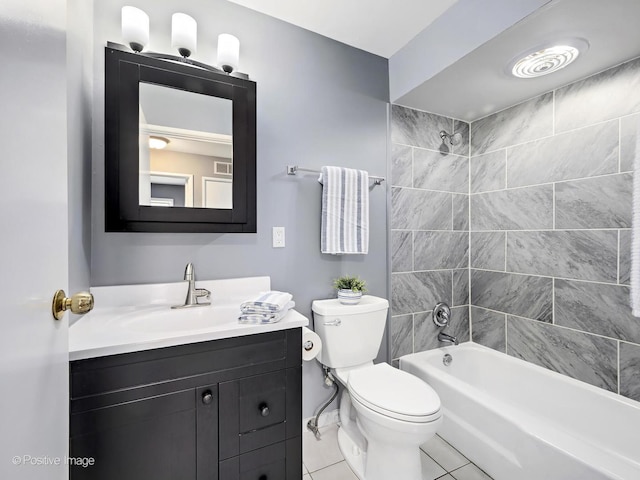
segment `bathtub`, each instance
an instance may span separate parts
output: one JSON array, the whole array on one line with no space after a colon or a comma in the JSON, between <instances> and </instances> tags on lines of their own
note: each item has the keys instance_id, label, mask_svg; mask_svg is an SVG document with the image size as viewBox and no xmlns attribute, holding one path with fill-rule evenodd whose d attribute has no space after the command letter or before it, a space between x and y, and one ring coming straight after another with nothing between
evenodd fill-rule
<instances>
[{"instance_id":1,"label":"bathtub","mask_svg":"<svg viewBox=\"0 0 640 480\"><path fill-rule=\"evenodd\" d=\"M441 398L444 420L438 433L496 480L586 480L607 479L640 480L640 403L473 343L458 345L400 357L400 368L417 376L432 386ZM449 353L454 360L448 367L444 365L442 357Z\"/></svg>"}]
</instances>

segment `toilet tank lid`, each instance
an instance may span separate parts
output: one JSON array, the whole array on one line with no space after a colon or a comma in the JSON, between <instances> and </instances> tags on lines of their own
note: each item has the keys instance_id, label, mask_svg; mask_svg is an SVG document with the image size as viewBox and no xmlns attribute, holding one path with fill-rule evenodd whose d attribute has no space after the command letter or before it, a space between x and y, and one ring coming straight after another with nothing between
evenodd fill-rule
<instances>
[{"instance_id":1,"label":"toilet tank lid","mask_svg":"<svg viewBox=\"0 0 640 480\"><path fill-rule=\"evenodd\" d=\"M378 297L364 294L361 300L357 305L344 305L337 299L314 300L312 303L312 311L320 315L344 315L369 313L378 311L388 309L389 305L388 300Z\"/></svg>"}]
</instances>

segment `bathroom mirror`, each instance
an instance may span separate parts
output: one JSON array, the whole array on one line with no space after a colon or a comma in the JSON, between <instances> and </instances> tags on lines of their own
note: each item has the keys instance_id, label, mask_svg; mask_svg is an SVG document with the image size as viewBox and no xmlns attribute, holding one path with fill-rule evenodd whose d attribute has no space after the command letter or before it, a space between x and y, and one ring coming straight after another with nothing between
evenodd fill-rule
<instances>
[{"instance_id":1,"label":"bathroom mirror","mask_svg":"<svg viewBox=\"0 0 640 480\"><path fill-rule=\"evenodd\" d=\"M122 47L111 44L106 48L105 112L106 231L183 232L256 232L255 170L256 156L255 128L256 122L255 99L255 83L243 78L127 51Z\"/></svg>"},{"instance_id":2,"label":"bathroom mirror","mask_svg":"<svg viewBox=\"0 0 640 480\"><path fill-rule=\"evenodd\" d=\"M216 208L233 209L232 182L233 160L232 103L230 99L214 97L148 83L139 83L139 176L139 205L154 206L171 206L193 208Z\"/></svg>"}]
</instances>

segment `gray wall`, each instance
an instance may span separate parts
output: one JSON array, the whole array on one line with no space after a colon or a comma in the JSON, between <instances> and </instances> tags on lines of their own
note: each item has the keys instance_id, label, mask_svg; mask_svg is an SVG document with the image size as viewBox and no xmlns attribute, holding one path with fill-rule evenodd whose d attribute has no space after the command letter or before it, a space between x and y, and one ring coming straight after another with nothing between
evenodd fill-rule
<instances>
[{"instance_id":1,"label":"gray wall","mask_svg":"<svg viewBox=\"0 0 640 480\"><path fill-rule=\"evenodd\" d=\"M392 185L390 222L391 230L391 260L392 317L390 323L390 358L395 359L405 354L439 347L437 336L439 330L432 322L432 311L437 302L445 302L452 307L452 317L447 332L456 336L461 342L469 340L468 262L469 230L468 226L469 182L469 125L464 122L421 111L393 105L391 125L391 181ZM443 143L439 135L440 130L462 133L462 143L456 146Z\"/></svg>"},{"instance_id":2,"label":"gray wall","mask_svg":"<svg viewBox=\"0 0 640 480\"><path fill-rule=\"evenodd\" d=\"M225 1L184 0L180 6L181 11L193 15L199 23L199 50L194 59L214 64L217 34L225 32L238 36L241 43L240 71L247 72L257 84L257 114L258 234L154 234L104 233L104 47L108 40L120 42L120 8L127 2L112 0L94 1L94 102L92 210L93 222L91 278L92 286L171 281L181 280L185 263L194 262L198 278L211 279L270 274L273 288L292 292L301 313L310 317L311 300L332 296L331 280L343 273L357 274L366 279L372 294L387 297L387 243L385 187L376 187L371 194L371 235L369 255L356 258L322 255L320 251L320 186L315 175L286 176L284 168L288 163L316 169L325 164L366 169L373 175L386 175L388 88L387 60L347 46ZM168 2L140 0L135 4L149 14L151 25L151 49L170 53L170 19L176 8ZM304 365L304 415L308 417L330 392L321 385L321 372L315 361ZM271 249L271 226L284 226L286 230L286 249ZM387 358L384 345L379 358Z\"/></svg>"},{"instance_id":3,"label":"gray wall","mask_svg":"<svg viewBox=\"0 0 640 480\"><path fill-rule=\"evenodd\" d=\"M67 144L68 170L69 262L69 295L90 288L91 240L91 157L92 89L93 49L90 40L92 25L86 20L93 15L93 3L80 0L68 0L67 5ZM69 314L70 324L74 323L80 317Z\"/></svg>"},{"instance_id":4,"label":"gray wall","mask_svg":"<svg viewBox=\"0 0 640 480\"><path fill-rule=\"evenodd\" d=\"M633 162L640 108L640 58L472 123L471 128L471 311L473 340L517 357L640 401L640 319L632 317L629 305L629 283Z\"/></svg>"}]
</instances>

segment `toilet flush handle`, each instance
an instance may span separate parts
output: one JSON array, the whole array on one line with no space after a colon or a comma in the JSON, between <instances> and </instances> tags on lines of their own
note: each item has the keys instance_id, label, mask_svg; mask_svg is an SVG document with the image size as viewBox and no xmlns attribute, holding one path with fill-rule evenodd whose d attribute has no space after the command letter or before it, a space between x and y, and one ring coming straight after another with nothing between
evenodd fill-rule
<instances>
[{"instance_id":1,"label":"toilet flush handle","mask_svg":"<svg viewBox=\"0 0 640 480\"><path fill-rule=\"evenodd\" d=\"M341 323L341 319L337 319L329 321L325 321L324 324L326 326L340 326L342 322Z\"/></svg>"}]
</instances>

